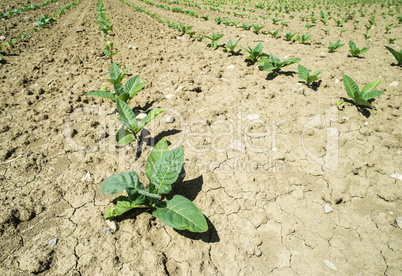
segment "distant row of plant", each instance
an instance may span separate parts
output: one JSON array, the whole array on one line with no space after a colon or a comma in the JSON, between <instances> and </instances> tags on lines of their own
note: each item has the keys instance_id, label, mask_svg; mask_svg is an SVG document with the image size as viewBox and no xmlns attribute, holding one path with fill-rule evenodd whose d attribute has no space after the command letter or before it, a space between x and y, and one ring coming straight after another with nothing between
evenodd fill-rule
<instances>
[{"instance_id":1,"label":"distant row of plant","mask_svg":"<svg viewBox=\"0 0 402 276\"><path fill-rule=\"evenodd\" d=\"M11 10L6 12L0 13L0 18L9 18L15 15L17 15L24 11L27 11L36 9L50 4L53 3L59 2L61 0L50 0L37 4L32 4L15 9Z\"/></svg>"},{"instance_id":2,"label":"distant row of plant","mask_svg":"<svg viewBox=\"0 0 402 276\"><path fill-rule=\"evenodd\" d=\"M55 18L59 17L68 10L79 3L80 1L81 0L76 0L59 9L53 16L48 15L50 14L43 15L37 20L39 21L34 22L34 26L37 26L32 29L30 33L23 32L22 34L5 42L0 45L0 51L1 51L6 47L10 47L11 49L14 45L14 44L27 38L29 38L36 32L46 27L55 22L57 22ZM5 56L1 54L0 54L0 59L1 59Z\"/></svg>"}]
</instances>

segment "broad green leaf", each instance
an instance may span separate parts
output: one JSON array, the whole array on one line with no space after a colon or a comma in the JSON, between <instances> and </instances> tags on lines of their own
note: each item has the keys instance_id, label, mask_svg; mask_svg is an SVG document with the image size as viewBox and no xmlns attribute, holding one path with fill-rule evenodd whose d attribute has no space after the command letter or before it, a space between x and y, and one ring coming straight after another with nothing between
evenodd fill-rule
<instances>
[{"instance_id":1,"label":"broad green leaf","mask_svg":"<svg viewBox=\"0 0 402 276\"><path fill-rule=\"evenodd\" d=\"M171 186L177 179L182 169L184 158L184 154L183 147L179 147L165 154L155 163L154 167L154 171L149 184L148 192L156 194L168 194L171 190Z\"/></svg>"},{"instance_id":2,"label":"broad green leaf","mask_svg":"<svg viewBox=\"0 0 402 276\"><path fill-rule=\"evenodd\" d=\"M256 52L260 54L262 53L263 47L262 43L261 42L257 44L252 51L252 52Z\"/></svg>"},{"instance_id":3,"label":"broad green leaf","mask_svg":"<svg viewBox=\"0 0 402 276\"><path fill-rule=\"evenodd\" d=\"M122 87L121 87L119 83L115 82L113 82L113 86L115 91L116 96L120 96L124 91Z\"/></svg>"},{"instance_id":4,"label":"broad green leaf","mask_svg":"<svg viewBox=\"0 0 402 276\"><path fill-rule=\"evenodd\" d=\"M137 204L129 200L128 197L123 196L119 196L117 199L117 203L115 207L111 208L108 208L105 213L105 219L107 220L115 218L127 212L132 209L137 208L145 208L149 207L148 205L144 204Z\"/></svg>"},{"instance_id":5,"label":"broad green leaf","mask_svg":"<svg viewBox=\"0 0 402 276\"><path fill-rule=\"evenodd\" d=\"M312 75L308 77L306 81L307 81L308 85L309 84L313 82L318 80L318 77L316 75Z\"/></svg>"},{"instance_id":6,"label":"broad green leaf","mask_svg":"<svg viewBox=\"0 0 402 276\"><path fill-rule=\"evenodd\" d=\"M139 83L132 87L132 90L131 88L130 92L129 96L130 100L142 89L148 84L146 83Z\"/></svg>"},{"instance_id":7,"label":"broad green leaf","mask_svg":"<svg viewBox=\"0 0 402 276\"><path fill-rule=\"evenodd\" d=\"M359 93L359 90L357 85L349 76L345 75L343 77L343 81L347 94L351 99L355 99L354 95L356 92Z\"/></svg>"},{"instance_id":8,"label":"broad green leaf","mask_svg":"<svg viewBox=\"0 0 402 276\"><path fill-rule=\"evenodd\" d=\"M118 121L120 122L126 127L133 132L136 132L137 129L135 129L133 130L130 124L125 118L119 117L118 116Z\"/></svg>"},{"instance_id":9,"label":"broad green leaf","mask_svg":"<svg viewBox=\"0 0 402 276\"><path fill-rule=\"evenodd\" d=\"M117 80L120 74L120 72L119 68L117 64L113 62L110 69L110 78L113 80Z\"/></svg>"},{"instance_id":10,"label":"broad green leaf","mask_svg":"<svg viewBox=\"0 0 402 276\"><path fill-rule=\"evenodd\" d=\"M92 96L96 96L110 99L114 100L115 99L115 95L113 93L106 91L91 91L93 92L89 92L85 94Z\"/></svg>"},{"instance_id":11,"label":"broad green leaf","mask_svg":"<svg viewBox=\"0 0 402 276\"><path fill-rule=\"evenodd\" d=\"M362 98L357 98L359 99L354 100L355 104L359 106L373 107L371 105L371 104Z\"/></svg>"},{"instance_id":12,"label":"broad green leaf","mask_svg":"<svg viewBox=\"0 0 402 276\"><path fill-rule=\"evenodd\" d=\"M134 113L131 109L125 102L118 98L117 99L117 109L120 116L128 121L131 126L130 130L131 129L137 129L138 127L138 125L136 117Z\"/></svg>"},{"instance_id":13,"label":"broad green leaf","mask_svg":"<svg viewBox=\"0 0 402 276\"><path fill-rule=\"evenodd\" d=\"M311 75L317 76L324 70L320 70L315 72Z\"/></svg>"},{"instance_id":14,"label":"broad green leaf","mask_svg":"<svg viewBox=\"0 0 402 276\"><path fill-rule=\"evenodd\" d=\"M147 116L142 119L139 125L139 129L141 129L146 125L153 119L160 114L166 110L167 109L160 108L156 108L152 110L147 114Z\"/></svg>"},{"instance_id":15,"label":"broad green leaf","mask_svg":"<svg viewBox=\"0 0 402 276\"><path fill-rule=\"evenodd\" d=\"M264 66L265 63L269 63L269 59L267 58L263 58L259 60L257 64L260 66Z\"/></svg>"},{"instance_id":16,"label":"broad green leaf","mask_svg":"<svg viewBox=\"0 0 402 276\"><path fill-rule=\"evenodd\" d=\"M132 142L134 139L134 134L129 131L123 128L120 128L118 132L116 133L115 137L116 141L119 145L123 145Z\"/></svg>"},{"instance_id":17,"label":"broad green leaf","mask_svg":"<svg viewBox=\"0 0 402 276\"><path fill-rule=\"evenodd\" d=\"M389 50L393 56L394 56L398 63L398 65L402 65L402 50L398 52L398 51L388 46L385 46L387 50Z\"/></svg>"},{"instance_id":18,"label":"broad green leaf","mask_svg":"<svg viewBox=\"0 0 402 276\"><path fill-rule=\"evenodd\" d=\"M378 80L371 82L365 85L361 91L363 95L371 91L380 84L381 80Z\"/></svg>"},{"instance_id":19,"label":"broad green leaf","mask_svg":"<svg viewBox=\"0 0 402 276\"><path fill-rule=\"evenodd\" d=\"M281 67L287 66L293 64L300 62L302 60L299 58L292 58L290 59L286 59L281 62L280 62L282 66Z\"/></svg>"},{"instance_id":20,"label":"broad green leaf","mask_svg":"<svg viewBox=\"0 0 402 276\"><path fill-rule=\"evenodd\" d=\"M144 190L137 190L139 194L140 194L149 198L160 199L161 196L157 194L153 194L148 192Z\"/></svg>"},{"instance_id":21,"label":"broad green leaf","mask_svg":"<svg viewBox=\"0 0 402 276\"><path fill-rule=\"evenodd\" d=\"M125 92L121 93L118 97L119 99L126 103L127 103L130 98L129 93Z\"/></svg>"},{"instance_id":22,"label":"broad green leaf","mask_svg":"<svg viewBox=\"0 0 402 276\"><path fill-rule=\"evenodd\" d=\"M300 78L306 81L307 81L308 77L309 77L309 73L308 69L300 64L298 66L298 71Z\"/></svg>"},{"instance_id":23,"label":"broad green leaf","mask_svg":"<svg viewBox=\"0 0 402 276\"><path fill-rule=\"evenodd\" d=\"M350 39L349 44L350 50L354 51L353 52L357 50L356 44L352 41Z\"/></svg>"},{"instance_id":24,"label":"broad green leaf","mask_svg":"<svg viewBox=\"0 0 402 276\"><path fill-rule=\"evenodd\" d=\"M204 232L208 230L207 222L204 216L201 211L196 205L186 198L180 195L176 195L170 200L161 203L153 213L160 220L165 224L176 229L181 230L186 230L193 232Z\"/></svg>"},{"instance_id":25,"label":"broad green leaf","mask_svg":"<svg viewBox=\"0 0 402 276\"><path fill-rule=\"evenodd\" d=\"M169 151L167 142L165 138L162 138L155 146L148 157L147 162L145 166L145 174L150 181L154 171L154 166L157 161L165 154Z\"/></svg>"},{"instance_id":26,"label":"broad green leaf","mask_svg":"<svg viewBox=\"0 0 402 276\"><path fill-rule=\"evenodd\" d=\"M360 54L362 54L366 52L371 48L369 47L362 47L364 48L360 50L359 53Z\"/></svg>"},{"instance_id":27,"label":"broad green leaf","mask_svg":"<svg viewBox=\"0 0 402 276\"><path fill-rule=\"evenodd\" d=\"M379 96L384 93L384 91L374 90L372 91L371 91L362 95L362 98L367 101L374 98Z\"/></svg>"},{"instance_id":28,"label":"broad green leaf","mask_svg":"<svg viewBox=\"0 0 402 276\"><path fill-rule=\"evenodd\" d=\"M101 193L102 195L107 194L114 194L119 193L126 189L126 188L130 187L141 190L145 190L144 186L139 182L139 180L138 175L134 172L122 172L117 174L116 174L109 177L105 180L103 182L101 188Z\"/></svg>"},{"instance_id":29,"label":"broad green leaf","mask_svg":"<svg viewBox=\"0 0 402 276\"><path fill-rule=\"evenodd\" d=\"M278 64L279 62L280 64L280 59L272 54L273 53L270 53L269 58L269 62L274 66Z\"/></svg>"}]
</instances>

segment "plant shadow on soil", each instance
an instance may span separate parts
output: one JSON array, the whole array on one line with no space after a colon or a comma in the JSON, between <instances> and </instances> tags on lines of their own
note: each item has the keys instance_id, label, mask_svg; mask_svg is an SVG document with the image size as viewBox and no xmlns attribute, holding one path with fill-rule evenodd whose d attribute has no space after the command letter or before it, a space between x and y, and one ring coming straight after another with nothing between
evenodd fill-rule
<instances>
[{"instance_id":1,"label":"plant shadow on soil","mask_svg":"<svg viewBox=\"0 0 402 276\"><path fill-rule=\"evenodd\" d=\"M366 107L356 106L357 109L364 117L368 118L372 115L371 114L370 110ZM342 97L341 98L344 102L348 103L353 106L355 106L354 101L350 99ZM367 102L371 103L376 100L374 99L372 99Z\"/></svg>"},{"instance_id":2,"label":"plant shadow on soil","mask_svg":"<svg viewBox=\"0 0 402 276\"><path fill-rule=\"evenodd\" d=\"M268 80L272 80L276 78L277 76L282 75L294 77L292 76L298 72L292 71L282 71L276 74L274 72L270 72L265 79Z\"/></svg>"}]
</instances>

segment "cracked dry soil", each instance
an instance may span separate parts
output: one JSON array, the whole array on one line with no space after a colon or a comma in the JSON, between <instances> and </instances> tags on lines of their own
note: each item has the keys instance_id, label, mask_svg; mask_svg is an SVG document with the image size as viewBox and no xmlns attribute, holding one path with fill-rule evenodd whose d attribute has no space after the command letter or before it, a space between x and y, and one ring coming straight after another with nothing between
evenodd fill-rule
<instances>
[{"instance_id":1,"label":"cracked dry soil","mask_svg":"<svg viewBox=\"0 0 402 276\"><path fill-rule=\"evenodd\" d=\"M177 40L177 32L141 13L133 11L119 1L103 0L116 34L110 38L120 52L115 60L131 66L130 73L139 75L149 85L135 97L131 105L139 113L155 107L169 108L166 114L176 118L172 124L163 123L163 115L147 128L138 160L135 147L116 147L114 136L118 123L112 102L86 96L84 93L106 87L110 62L102 53L105 44L96 24L96 0L83 0L60 18L57 23L37 33L28 41L16 44L7 54L0 68L0 236L0 275L341 275L402 275L402 231L395 223L395 218L402 215L401 180L390 176L401 171L402 150L401 89L388 84L401 79L401 68L389 65L388 55L379 38L373 41L373 49L362 59L346 58L346 50L319 57L327 45L316 41L309 47L263 36L263 46L282 58L287 55L300 57L307 68L324 68L322 83L317 92L306 87L304 94L298 93L298 73L280 75L267 81L267 74L244 62L244 56L232 56L206 48L205 43L184 36ZM103 232L107 225L102 215L116 197L99 195L101 182L112 174L130 170L137 172L145 182L144 165L153 143L165 136L172 147L185 146L185 169L172 191L190 198L202 210L209 223L209 231L201 234L176 231L164 225L147 210L130 212L118 221L118 231ZM341 80L344 73L354 77L360 86L381 77L379 89L386 91L374 103L375 107L368 119L353 106L338 112L335 103L346 94ZM130 0L134 4L162 14L167 19L196 26L196 30L208 34L215 24L180 14L164 13L141 2ZM18 16L10 25L2 26L2 32L24 31L25 26L42 14L40 9ZM255 44L262 36L220 25L218 30L229 38L242 37L242 46ZM14 0L0 6L5 10L28 2ZM59 7L52 4L45 11L51 13ZM334 210L324 214L326 203ZM346 41L354 36L351 32L344 34ZM48 243L54 238L58 238L56 246ZM382 36L378 28L374 37ZM394 32L401 34L399 25Z\"/></svg>"}]
</instances>

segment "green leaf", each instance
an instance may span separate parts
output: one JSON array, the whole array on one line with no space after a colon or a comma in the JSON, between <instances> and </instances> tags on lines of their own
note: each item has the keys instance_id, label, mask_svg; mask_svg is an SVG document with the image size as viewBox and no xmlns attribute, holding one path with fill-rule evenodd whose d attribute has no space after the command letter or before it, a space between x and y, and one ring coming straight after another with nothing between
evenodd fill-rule
<instances>
[{"instance_id":1,"label":"green leaf","mask_svg":"<svg viewBox=\"0 0 402 276\"><path fill-rule=\"evenodd\" d=\"M120 116L128 121L131 127L131 128L129 129L134 130L138 129L138 125L136 117L134 113L131 109L125 102L118 98L117 99L117 109Z\"/></svg>"},{"instance_id":2,"label":"green leaf","mask_svg":"<svg viewBox=\"0 0 402 276\"><path fill-rule=\"evenodd\" d=\"M110 78L113 80L117 80L120 74L120 70L118 66L115 62L113 62L110 69Z\"/></svg>"},{"instance_id":3,"label":"green leaf","mask_svg":"<svg viewBox=\"0 0 402 276\"><path fill-rule=\"evenodd\" d=\"M120 128L118 132L116 133L115 137L116 141L119 145L123 145L132 142L134 139L134 134L129 131L123 128Z\"/></svg>"},{"instance_id":4,"label":"green leaf","mask_svg":"<svg viewBox=\"0 0 402 276\"><path fill-rule=\"evenodd\" d=\"M169 151L167 142L165 138L162 138L155 146L148 157L147 162L145 166L145 174L150 181L154 171L154 166L157 161L165 154Z\"/></svg>"},{"instance_id":5,"label":"green leaf","mask_svg":"<svg viewBox=\"0 0 402 276\"><path fill-rule=\"evenodd\" d=\"M137 173L133 172L123 172L111 176L104 180L101 187L101 195L108 194L114 194L119 193L128 188L129 187L135 188L136 189L145 190L144 186L139 182L139 179Z\"/></svg>"},{"instance_id":6,"label":"green leaf","mask_svg":"<svg viewBox=\"0 0 402 276\"><path fill-rule=\"evenodd\" d=\"M117 203L115 207L111 208L108 208L105 213L105 219L107 220L115 218L135 208L145 208L149 207L148 205L144 204L139 204L132 202L125 196L119 196L117 199Z\"/></svg>"},{"instance_id":7,"label":"green leaf","mask_svg":"<svg viewBox=\"0 0 402 276\"><path fill-rule=\"evenodd\" d=\"M310 84L315 81L319 79L318 78L316 75L312 75L308 77L306 81L307 81L308 84Z\"/></svg>"},{"instance_id":8,"label":"green leaf","mask_svg":"<svg viewBox=\"0 0 402 276\"><path fill-rule=\"evenodd\" d=\"M115 99L115 95L113 93L106 91L94 91L86 93L86 95L95 96L106 98L114 100Z\"/></svg>"},{"instance_id":9,"label":"green leaf","mask_svg":"<svg viewBox=\"0 0 402 276\"><path fill-rule=\"evenodd\" d=\"M309 73L308 69L300 64L298 66L298 71L300 78L306 81L307 81L308 77L309 77Z\"/></svg>"},{"instance_id":10,"label":"green leaf","mask_svg":"<svg viewBox=\"0 0 402 276\"><path fill-rule=\"evenodd\" d=\"M363 95L371 91L381 83L381 80L378 80L371 82L365 85L361 91Z\"/></svg>"},{"instance_id":11,"label":"green leaf","mask_svg":"<svg viewBox=\"0 0 402 276\"><path fill-rule=\"evenodd\" d=\"M153 119L160 114L166 110L167 109L161 108L156 108L152 110L147 114L147 116L142 119L139 125L139 129L141 129L146 125Z\"/></svg>"},{"instance_id":12,"label":"green leaf","mask_svg":"<svg viewBox=\"0 0 402 276\"><path fill-rule=\"evenodd\" d=\"M385 46L387 50L389 50L393 56L394 56L398 63L398 65L402 65L402 50L399 52L396 50L388 46Z\"/></svg>"},{"instance_id":13,"label":"green leaf","mask_svg":"<svg viewBox=\"0 0 402 276\"><path fill-rule=\"evenodd\" d=\"M356 51L357 48L355 43L354 42L350 40L349 43L350 50L354 51L352 52Z\"/></svg>"},{"instance_id":14,"label":"green leaf","mask_svg":"<svg viewBox=\"0 0 402 276\"><path fill-rule=\"evenodd\" d=\"M311 75L317 76L324 70L320 70L315 72Z\"/></svg>"},{"instance_id":15,"label":"green leaf","mask_svg":"<svg viewBox=\"0 0 402 276\"><path fill-rule=\"evenodd\" d=\"M154 167L154 171L149 184L148 191L155 194L168 194L171 190L171 186L177 179L182 169L184 158L184 154L183 147L179 147L165 154L155 163Z\"/></svg>"},{"instance_id":16,"label":"green leaf","mask_svg":"<svg viewBox=\"0 0 402 276\"><path fill-rule=\"evenodd\" d=\"M208 230L207 222L204 216L201 211L196 205L186 198L179 195L176 195L170 200L161 203L153 213L160 220L165 224L179 230L186 230L193 232L204 232Z\"/></svg>"},{"instance_id":17,"label":"green leaf","mask_svg":"<svg viewBox=\"0 0 402 276\"><path fill-rule=\"evenodd\" d=\"M366 52L370 49L369 45L368 47L362 47L364 48L360 50L359 53L360 54L362 54Z\"/></svg>"},{"instance_id":18,"label":"green leaf","mask_svg":"<svg viewBox=\"0 0 402 276\"><path fill-rule=\"evenodd\" d=\"M351 99L355 100L355 98L354 96L356 92L359 93L359 90L357 85L349 76L345 75L343 77L343 81L347 94Z\"/></svg>"},{"instance_id":19,"label":"green leaf","mask_svg":"<svg viewBox=\"0 0 402 276\"><path fill-rule=\"evenodd\" d=\"M124 91L128 93L130 101L141 89L143 89L146 85L148 83L140 83L140 75L136 75L136 76L132 78L127 81L124 87Z\"/></svg>"},{"instance_id":20,"label":"green leaf","mask_svg":"<svg viewBox=\"0 0 402 276\"><path fill-rule=\"evenodd\" d=\"M371 105L371 104L362 98L357 98L359 99L354 100L355 104L359 106L373 107Z\"/></svg>"},{"instance_id":21,"label":"green leaf","mask_svg":"<svg viewBox=\"0 0 402 276\"><path fill-rule=\"evenodd\" d=\"M374 98L379 96L384 93L384 91L374 90L375 91L371 91L366 93L362 95L362 98L367 101Z\"/></svg>"}]
</instances>

